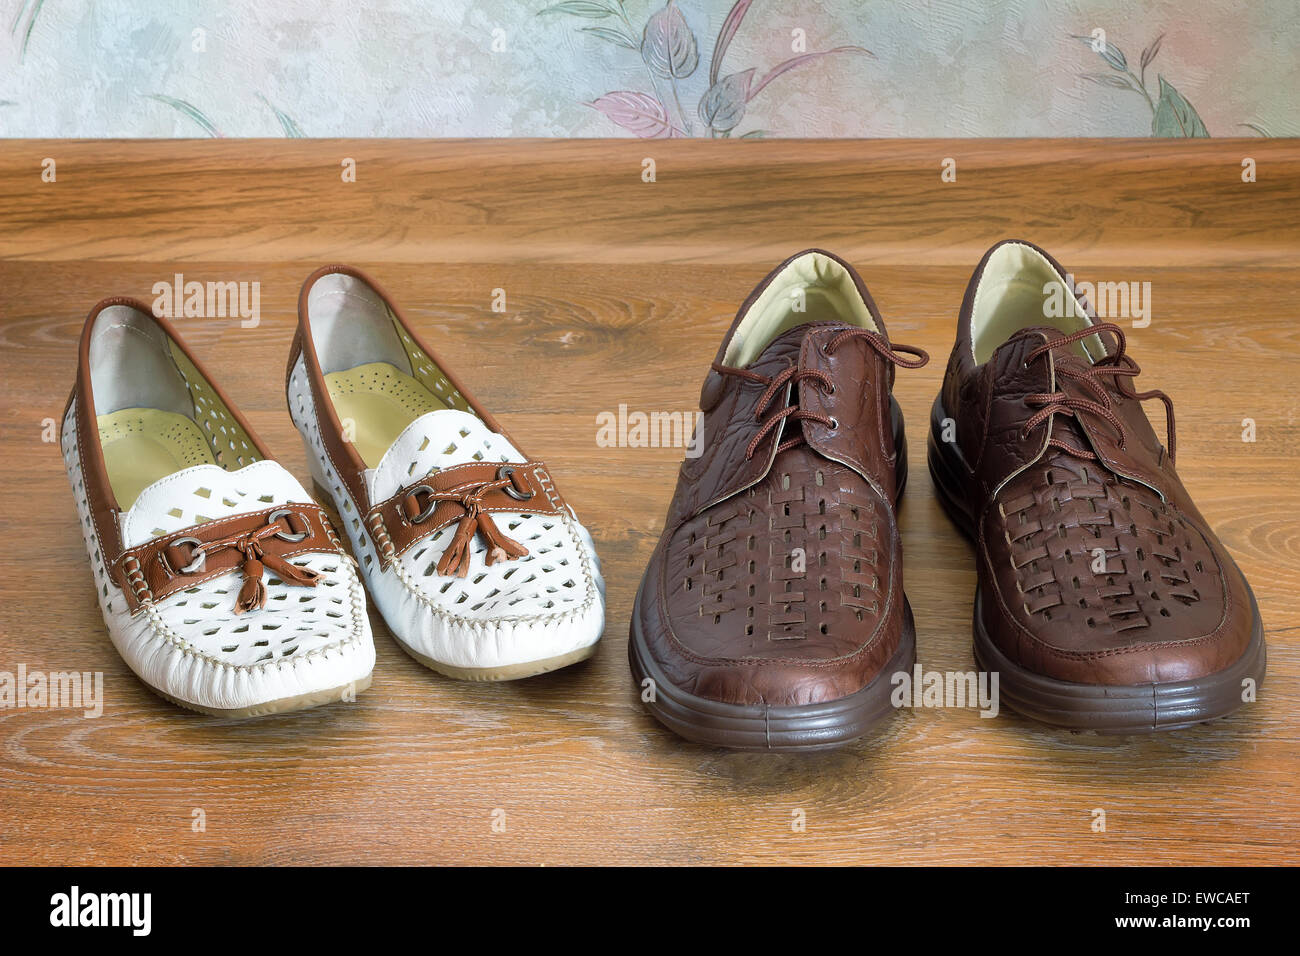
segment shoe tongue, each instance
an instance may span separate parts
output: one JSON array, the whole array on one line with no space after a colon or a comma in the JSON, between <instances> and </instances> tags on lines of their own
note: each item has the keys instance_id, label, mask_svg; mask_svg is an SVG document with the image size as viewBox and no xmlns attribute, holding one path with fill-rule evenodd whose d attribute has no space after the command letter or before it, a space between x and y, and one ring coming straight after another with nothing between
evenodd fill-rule
<instances>
[{"instance_id":1,"label":"shoe tongue","mask_svg":"<svg viewBox=\"0 0 1300 956\"><path fill-rule=\"evenodd\" d=\"M759 356L747 369L770 378L790 367L799 367L802 360L805 368L829 372L826 358L818 346L823 346L838 333L858 327L845 323L825 322L809 322L785 331L773 339ZM789 439L805 434L803 423L795 419L788 419L764 441L775 447ZM839 365L834 374L848 376L860 386L867 380L849 349L839 355ZM805 458L807 468L815 467L811 462L821 456L803 443L779 453L777 457ZM808 410L810 398L800 393L798 385L786 384L791 391L791 401ZM780 411L783 400L779 394L768 404L765 416ZM801 470L804 466L787 462L790 466ZM809 341L816 335L817 341Z\"/></svg>"},{"instance_id":2,"label":"shoe tongue","mask_svg":"<svg viewBox=\"0 0 1300 956\"><path fill-rule=\"evenodd\" d=\"M1016 371L1027 360L1030 353L1043 345L1057 342L1066 337L1059 329L1049 326L1030 326L1022 329L995 351L994 356L998 364L997 382L1012 382L1006 393L1017 392L1022 394L1047 393L1053 391L1046 357L1040 357L1029 363L1028 368ZM1082 449L1087 449L1091 446L1077 418L1070 415L1053 415L1052 437ZM1090 368L1091 363L1072 347L1053 349L1052 360L1058 370L1062 365L1072 365L1080 369ZM1079 387L1058 374L1055 378L1055 390L1076 393ZM1055 449L1049 449L1049 457L1060 452ZM1080 396L1095 401L1095 396L1084 394ZM1036 409L1029 409L1025 415L1027 419Z\"/></svg>"},{"instance_id":3,"label":"shoe tongue","mask_svg":"<svg viewBox=\"0 0 1300 956\"><path fill-rule=\"evenodd\" d=\"M417 481L434 470L473 461L506 462L524 462L525 458L506 437L493 431L477 416L460 410L444 409L424 414L407 426L393 443L375 468L367 472L368 489L371 502L379 502L391 497L403 487Z\"/></svg>"},{"instance_id":4,"label":"shoe tongue","mask_svg":"<svg viewBox=\"0 0 1300 956\"><path fill-rule=\"evenodd\" d=\"M750 371L770 377L791 364L797 364L804 336L804 327L801 326L784 332L769 342L760 354L745 367Z\"/></svg>"},{"instance_id":5,"label":"shoe tongue","mask_svg":"<svg viewBox=\"0 0 1300 956\"><path fill-rule=\"evenodd\" d=\"M263 459L231 473L215 464L203 464L176 472L146 487L131 506L121 517L122 537L126 547L134 547L162 534L170 534L206 521L259 511L277 505L291 503L309 503L313 500L296 478L276 461Z\"/></svg>"},{"instance_id":6,"label":"shoe tongue","mask_svg":"<svg viewBox=\"0 0 1300 956\"><path fill-rule=\"evenodd\" d=\"M753 362L748 365L747 369L770 377L784 369L788 365L798 365L804 340L812 333L826 331L836 332L854 327L843 323L808 323L789 329L773 339Z\"/></svg>"}]
</instances>

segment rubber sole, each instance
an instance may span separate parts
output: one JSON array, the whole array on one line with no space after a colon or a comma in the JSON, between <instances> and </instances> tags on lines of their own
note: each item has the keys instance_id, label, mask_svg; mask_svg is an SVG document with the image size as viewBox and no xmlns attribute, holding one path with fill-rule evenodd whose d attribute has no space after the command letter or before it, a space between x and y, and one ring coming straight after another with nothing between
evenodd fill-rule
<instances>
[{"instance_id":1,"label":"rubber sole","mask_svg":"<svg viewBox=\"0 0 1300 956\"><path fill-rule=\"evenodd\" d=\"M982 624L982 589L977 585L973 618L973 653L979 669L999 674L999 700L1012 710L1043 723L1072 730L1088 730L1109 734L1136 734L1178 729L1229 715L1241 707L1247 680L1257 692L1265 677L1267 657L1262 621L1253 592L1243 576L1253 615L1252 638L1241 658L1224 670L1189 681L1147 683L1132 685L1109 685L1068 682L1041 675L1011 661L988 636ZM963 489L974 486L974 478L955 444L936 439L947 416L938 398L932 408L926 459L938 498L955 525L974 543L976 536L974 512L964 498Z\"/></svg>"},{"instance_id":2,"label":"rubber sole","mask_svg":"<svg viewBox=\"0 0 1300 956\"><path fill-rule=\"evenodd\" d=\"M422 665L446 677L465 681L500 682L524 679L555 671L588 659L594 655L599 642L561 655L533 661L493 667L460 667L441 663L412 649L394 635L394 640L405 653Z\"/></svg>"},{"instance_id":3,"label":"rubber sole","mask_svg":"<svg viewBox=\"0 0 1300 956\"><path fill-rule=\"evenodd\" d=\"M646 679L653 682L653 699L644 702L648 710L660 723L688 741L737 750L760 751L817 751L837 748L864 736L896 710L891 700L894 673L910 671L916 659L915 628L910 606L904 598L904 624L900 645L891 659L870 684L851 695L833 701L797 706L739 705L724 703L691 694L675 686L657 665L645 645L634 609L629 639L629 661L638 692L644 692Z\"/></svg>"},{"instance_id":4,"label":"rubber sole","mask_svg":"<svg viewBox=\"0 0 1300 956\"><path fill-rule=\"evenodd\" d=\"M368 689L372 682L372 674L367 674L364 678L336 687L280 699L244 708L229 709L211 708L182 700L146 683L145 685L157 695L182 708L214 717L241 719L294 712L304 710L354 697Z\"/></svg>"},{"instance_id":5,"label":"rubber sole","mask_svg":"<svg viewBox=\"0 0 1300 956\"><path fill-rule=\"evenodd\" d=\"M864 736L896 710L891 700L894 673L911 670L917 656L913 613L904 595L902 636L894 655L871 683L849 696L832 701L796 706L740 705L725 703L688 693L672 683L652 657L639 626L644 578L635 599L629 633L629 662L638 693L642 693L647 679L653 682L653 699L645 701L647 709L660 723L683 738L703 744L738 750L799 752L835 749ZM891 415L897 455L895 509L901 501L907 477L906 437L900 408L891 396Z\"/></svg>"},{"instance_id":6,"label":"rubber sole","mask_svg":"<svg viewBox=\"0 0 1300 956\"><path fill-rule=\"evenodd\" d=\"M999 701L1020 714L1054 726L1112 734L1135 734L1180 729L1231 714L1242 706L1245 681L1251 680L1256 691L1262 683L1266 667L1266 649L1261 624L1253 593L1250 597L1256 625L1246 652L1229 668L1194 680L1177 682L1157 682L1135 685L1095 685L1061 681L1037 674L1009 661L983 631L980 614L980 597L977 593L974 620L974 656L979 670L999 673Z\"/></svg>"}]
</instances>

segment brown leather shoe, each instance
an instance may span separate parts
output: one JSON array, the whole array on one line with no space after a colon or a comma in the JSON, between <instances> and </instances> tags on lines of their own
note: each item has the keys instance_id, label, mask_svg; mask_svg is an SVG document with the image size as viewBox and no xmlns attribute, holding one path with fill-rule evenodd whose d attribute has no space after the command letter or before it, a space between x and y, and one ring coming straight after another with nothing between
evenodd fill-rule
<instances>
[{"instance_id":1,"label":"brown leather shoe","mask_svg":"<svg viewBox=\"0 0 1300 956\"><path fill-rule=\"evenodd\" d=\"M981 668L999 672L1002 701L1025 715L1064 727L1126 733L1175 728L1231 713L1263 682L1266 656L1261 620L1250 588L1234 561L1198 512L1174 469L1173 403L1161 391L1136 392L1131 380L1138 372L1119 326L1093 319L1085 302L1072 309L1054 308L1076 294L1059 263L1029 242L1007 241L995 245L982 260L968 285L943 388L933 407L928 457L936 489L953 518L974 540L979 568L974 618L974 651ZM1167 406L1168 451L1160 444L1140 404L1157 397Z\"/></svg>"},{"instance_id":2,"label":"brown leather shoe","mask_svg":"<svg viewBox=\"0 0 1300 956\"><path fill-rule=\"evenodd\" d=\"M663 532L635 601L629 647L632 671L655 718L691 740L743 749L807 750L836 746L860 736L890 712L891 674L911 667L915 657L914 623L903 592L901 550L894 509L906 475L901 413L890 395L895 364L914 369L929 360L922 350L891 345L878 311L860 278L846 263L824 251L809 249L775 269L742 305L701 388L702 454L684 461Z\"/></svg>"}]
</instances>

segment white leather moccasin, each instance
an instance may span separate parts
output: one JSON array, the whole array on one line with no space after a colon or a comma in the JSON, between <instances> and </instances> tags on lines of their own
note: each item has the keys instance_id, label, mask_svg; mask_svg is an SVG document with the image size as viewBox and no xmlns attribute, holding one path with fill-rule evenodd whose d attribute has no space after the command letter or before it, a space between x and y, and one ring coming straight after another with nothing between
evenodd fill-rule
<instances>
[{"instance_id":1,"label":"white leather moccasin","mask_svg":"<svg viewBox=\"0 0 1300 956\"><path fill-rule=\"evenodd\" d=\"M604 587L591 537L559 493L544 463L528 457L419 339L384 292L358 269L330 265L309 276L300 294L298 331L289 360L287 394L291 415L302 436L318 491L333 499L373 599L400 645L421 663L449 677L474 680L509 680L554 670L591 656L604 627Z\"/></svg>"},{"instance_id":2,"label":"white leather moccasin","mask_svg":"<svg viewBox=\"0 0 1300 956\"><path fill-rule=\"evenodd\" d=\"M272 459L231 401L216 387L167 322L135 300L106 299L91 310L81 338L78 374L61 426L62 453L73 489L100 605L112 641L127 664L152 690L185 707L214 715L244 717L295 710L350 697L368 687L375 658L361 579L326 515L291 474Z\"/></svg>"}]
</instances>

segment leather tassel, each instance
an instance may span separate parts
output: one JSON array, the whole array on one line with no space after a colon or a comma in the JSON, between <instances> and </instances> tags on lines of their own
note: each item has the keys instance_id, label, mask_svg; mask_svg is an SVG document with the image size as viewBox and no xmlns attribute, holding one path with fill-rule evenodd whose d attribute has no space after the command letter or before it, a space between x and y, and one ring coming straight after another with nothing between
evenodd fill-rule
<instances>
[{"instance_id":1,"label":"leather tassel","mask_svg":"<svg viewBox=\"0 0 1300 956\"><path fill-rule=\"evenodd\" d=\"M510 560L528 555L528 549L503 533L488 514L482 512L478 517L478 531L483 537L488 547L488 551L485 560L489 567L499 560Z\"/></svg>"},{"instance_id":2,"label":"leather tassel","mask_svg":"<svg viewBox=\"0 0 1300 956\"><path fill-rule=\"evenodd\" d=\"M321 574L309 568L300 567L277 555L267 553L262 555L262 560L270 570L288 585L315 587Z\"/></svg>"},{"instance_id":3,"label":"leather tassel","mask_svg":"<svg viewBox=\"0 0 1300 956\"><path fill-rule=\"evenodd\" d=\"M438 561L437 570L439 574L466 577L469 569L469 547L481 518L477 508L472 508L461 518L451 542Z\"/></svg>"},{"instance_id":4,"label":"leather tassel","mask_svg":"<svg viewBox=\"0 0 1300 956\"><path fill-rule=\"evenodd\" d=\"M262 579L263 569L262 561L255 557L249 557L243 565L244 580L234 610L237 615L245 612L264 608L267 598L267 590Z\"/></svg>"}]
</instances>

